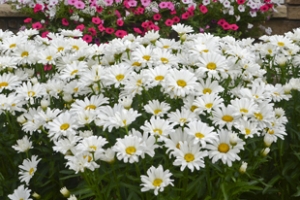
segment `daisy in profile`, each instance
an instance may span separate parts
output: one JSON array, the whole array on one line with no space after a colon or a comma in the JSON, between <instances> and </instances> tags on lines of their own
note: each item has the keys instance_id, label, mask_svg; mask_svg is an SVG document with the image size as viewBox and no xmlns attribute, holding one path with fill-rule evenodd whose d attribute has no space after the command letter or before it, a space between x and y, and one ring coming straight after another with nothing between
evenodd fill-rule
<instances>
[{"instance_id":1,"label":"daisy in profile","mask_svg":"<svg viewBox=\"0 0 300 200\"><path fill-rule=\"evenodd\" d=\"M196 114L188 109L185 109L183 106L181 110L181 111L178 109L175 110L177 111L171 112L168 114L169 119L173 124L174 126L177 125L183 126L189 122L195 120L199 118Z\"/></svg>"},{"instance_id":2,"label":"daisy in profile","mask_svg":"<svg viewBox=\"0 0 300 200\"><path fill-rule=\"evenodd\" d=\"M240 119L237 124L236 128L238 128L243 135L244 135L246 139L249 138L251 138L255 136L255 135L259 136L260 134L258 126L259 125L251 120L246 119L248 120L246 120Z\"/></svg>"},{"instance_id":3,"label":"daisy in profile","mask_svg":"<svg viewBox=\"0 0 300 200\"><path fill-rule=\"evenodd\" d=\"M8 198L11 200L32 200L32 198L30 198L30 194L31 190L27 188L24 187L24 185L20 185L17 189L14 190L13 194L8 195Z\"/></svg>"},{"instance_id":4,"label":"daisy in profile","mask_svg":"<svg viewBox=\"0 0 300 200\"><path fill-rule=\"evenodd\" d=\"M156 168L153 166L150 167L147 171L147 176L145 175L141 175L141 180L142 182L141 187L142 185L141 191L144 192L151 190L154 190L154 193L157 197L158 193L159 192L163 192L165 187L166 187L169 185L175 186L173 185L173 181L175 180L171 179L172 174L168 171L170 170L164 170L162 166L160 165Z\"/></svg>"},{"instance_id":5,"label":"daisy in profile","mask_svg":"<svg viewBox=\"0 0 300 200\"><path fill-rule=\"evenodd\" d=\"M203 79L200 79L200 83L198 88L196 88L198 94L200 95L216 93L219 93L225 90L224 89L221 85L220 86L218 81L214 81L210 78L208 78L204 81Z\"/></svg>"},{"instance_id":6,"label":"daisy in profile","mask_svg":"<svg viewBox=\"0 0 300 200\"><path fill-rule=\"evenodd\" d=\"M156 117L152 117L149 122L147 121L145 121L145 123L141 128L145 133L149 133L152 135L160 137L168 137L169 134L173 132L173 126L170 122L170 121Z\"/></svg>"},{"instance_id":7,"label":"daisy in profile","mask_svg":"<svg viewBox=\"0 0 300 200\"><path fill-rule=\"evenodd\" d=\"M70 134L65 138L60 138L56 141L55 139L54 142L54 146L52 147L55 152L59 152L63 154L64 155L68 155L66 154L72 153L72 154L76 153L76 149L75 148L77 144L82 138L82 137L77 136Z\"/></svg>"},{"instance_id":8,"label":"daisy in profile","mask_svg":"<svg viewBox=\"0 0 300 200\"><path fill-rule=\"evenodd\" d=\"M99 110L100 106L108 103L108 98L104 97L104 95L102 94L98 95L93 95L90 97L85 97L84 100L76 99L74 103L71 104L71 107L70 112L74 114L78 112L82 112L86 110L95 111Z\"/></svg>"},{"instance_id":9,"label":"daisy in profile","mask_svg":"<svg viewBox=\"0 0 300 200\"><path fill-rule=\"evenodd\" d=\"M65 160L66 159L69 161L65 165L70 167L68 168L75 171L75 173L82 172L83 172L87 169L94 171L95 169L100 167L101 166L97 164L93 158L93 157L92 153L88 153L77 152L76 151L74 155L69 155L65 156Z\"/></svg>"},{"instance_id":10,"label":"daisy in profile","mask_svg":"<svg viewBox=\"0 0 300 200\"><path fill-rule=\"evenodd\" d=\"M203 158L208 155L206 149L205 151L201 151L201 147L197 144L187 142L189 141L185 141L183 142L179 142L180 146L179 150L178 148L174 149L173 155L175 156L175 160L173 163L173 165L177 166L181 166L180 170L183 171L187 166L193 173L194 169L200 170L200 168L204 168L205 167Z\"/></svg>"},{"instance_id":11,"label":"daisy in profile","mask_svg":"<svg viewBox=\"0 0 300 200\"><path fill-rule=\"evenodd\" d=\"M209 127L206 123L204 123L199 120L194 120L196 121L192 121L187 124L187 128L184 129L184 132L190 135L194 138L194 144L196 144L200 143L202 148L206 146L206 143L212 143L212 141L217 139L217 135L214 131L214 129L213 127Z\"/></svg>"},{"instance_id":12,"label":"daisy in profile","mask_svg":"<svg viewBox=\"0 0 300 200\"><path fill-rule=\"evenodd\" d=\"M93 154L95 158L95 160L99 159L101 154L104 152L103 146L108 143L106 139L100 136L89 136L91 137L84 138L77 144L76 148L78 152L82 152L83 153L88 152Z\"/></svg>"},{"instance_id":13,"label":"daisy in profile","mask_svg":"<svg viewBox=\"0 0 300 200\"><path fill-rule=\"evenodd\" d=\"M32 159L27 159L23 160L23 164L18 167L21 169L18 174L21 176L19 178L22 183L23 181L28 185L30 180L33 176L37 169L37 166L39 162L41 159L37 159L38 157L34 155L30 158Z\"/></svg>"},{"instance_id":14,"label":"daisy in profile","mask_svg":"<svg viewBox=\"0 0 300 200\"><path fill-rule=\"evenodd\" d=\"M232 162L236 160L240 160L240 158L238 155L239 152L244 149L245 142L241 139L237 137L235 138L234 143L232 142L231 135L232 133L223 129L218 132L218 140L213 141L213 143L206 146L206 149L208 149L208 155L211 160L212 158L212 163L214 163L221 159L222 163L227 165L230 167L232 166Z\"/></svg>"},{"instance_id":15,"label":"daisy in profile","mask_svg":"<svg viewBox=\"0 0 300 200\"><path fill-rule=\"evenodd\" d=\"M85 62L80 61L78 62L74 62L71 64L67 64L63 70L62 68L62 70L59 76L60 76L61 79L64 79L69 80L76 77L76 76L80 76L82 74L86 71L88 66L87 65Z\"/></svg>"},{"instance_id":16,"label":"daisy in profile","mask_svg":"<svg viewBox=\"0 0 300 200\"><path fill-rule=\"evenodd\" d=\"M194 32L193 28L191 26L182 24L180 23L179 23L175 25L172 25L172 29L179 34L179 36L189 33Z\"/></svg>"},{"instance_id":17,"label":"daisy in profile","mask_svg":"<svg viewBox=\"0 0 300 200\"><path fill-rule=\"evenodd\" d=\"M144 106L144 110L148 113L153 115L154 116L162 117L163 116L168 113L168 112L171 108L170 105L164 102L160 102L157 100L151 100Z\"/></svg>"},{"instance_id":18,"label":"daisy in profile","mask_svg":"<svg viewBox=\"0 0 300 200\"><path fill-rule=\"evenodd\" d=\"M141 155L143 155L145 147L145 143L142 142L142 138L132 135L125 135L125 137L123 138L117 138L117 141L113 147L113 149L116 153L118 160L122 160L126 163L131 163L138 162Z\"/></svg>"},{"instance_id":19,"label":"daisy in profile","mask_svg":"<svg viewBox=\"0 0 300 200\"><path fill-rule=\"evenodd\" d=\"M200 77L202 73L203 74L207 74L209 78L215 78L219 80L220 78L220 74L224 79L227 75L226 74L226 70L228 70L227 61L224 56L221 55L217 53L211 52L207 52L209 53L203 54L197 59L199 59L199 63L197 63L198 68L199 67L196 71L196 72Z\"/></svg>"},{"instance_id":20,"label":"daisy in profile","mask_svg":"<svg viewBox=\"0 0 300 200\"><path fill-rule=\"evenodd\" d=\"M172 97L184 97L187 95L195 93L196 88L198 88L199 84L197 83L197 79L193 73L187 70L183 69L179 70L175 69L170 69L169 72L166 77L166 80L163 85L164 90Z\"/></svg>"},{"instance_id":21,"label":"daisy in profile","mask_svg":"<svg viewBox=\"0 0 300 200\"><path fill-rule=\"evenodd\" d=\"M23 152L27 152L28 150L34 148L32 147L32 143L26 134L22 139L17 140L17 144L12 146L12 148L16 150L19 153Z\"/></svg>"}]
</instances>

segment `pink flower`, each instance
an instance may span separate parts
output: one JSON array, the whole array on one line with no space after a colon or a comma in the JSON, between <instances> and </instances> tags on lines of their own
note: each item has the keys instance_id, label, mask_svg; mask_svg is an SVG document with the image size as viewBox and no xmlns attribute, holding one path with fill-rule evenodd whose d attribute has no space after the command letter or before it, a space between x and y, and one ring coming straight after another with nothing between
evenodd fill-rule
<instances>
[{"instance_id":1,"label":"pink flower","mask_svg":"<svg viewBox=\"0 0 300 200\"><path fill-rule=\"evenodd\" d=\"M136 7L137 5L137 1L135 0L130 0L126 3L128 3L129 7Z\"/></svg>"},{"instance_id":2,"label":"pink flower","mask_svg":"<svg viewBox=\"0 0 300 200\"><path fill-rule=\"evenodd\" d=\"M242 5L240 4L244 4L246 0L236 0L237 2L237 4Z\"/></svg>"},{"instance_id":3,"label":"pink flower","mask_svg":"<svg viewBox=\"0 0 300 200\"><path fill-rule=\"evenodd\" d=\"M81 10L85 8L85 4L81 1L77 1L74 5L76 8Z\"/></svg>"},{"instance_id":4,"label":"pink flower","mask_svg":"<svg viewBox=\"0 0 300 200\"><path fill-rule=\"evenodd\" d=\"M171 15L175 15L176 14L176 10L175 9L170 12Z\"/></svg>"},{"instance_id":5,"label":"pink flower","mask_svg":"<svg viewBox=\"0 0 300 200\"><path fill-rule=\"evenodd\" d=\"M105 28L105 32L109 34L110 34L114 33L114 29L111 27L107 27L109 28Z\"/></svg>"},{"instance_id":6,"label":"pink flower","mask_svg":"<svg viewBox=\"0 0 300 200\"><path fill-rule=\"evenodd\" d=\"M157 26L158 25L153 24L152 23L149 27L150 30L154 30L157 31L161 29Z\"/></svg>"},{"instance_id":7,"label":"pink flower","mask_svg":"<svg viewBox=\"0 0 300 200\"><path fill-rule=\"evenodd\" d=\"M42 28L42 24L39 22L35 22L37 23L33 23L32 26L33 29L37 29L37 30Z\"/></svg>"},{"instance_id":8,"label":"pink flower","mask_svg":"<svg viewBox=\"0 0 300 200\"><path fill-rule=\"evenodd\" d=\"M136 33L140 34L144 33L138 28L134 27L133 29Z\"/></svg>"},{"instance_id":9,"label":"pink flower","mask_svg":"<svg viewBox=\"0 0 300 200\"><path fill-rule=\"evenodd\" d=\"M159 13L155 13L153 16L153 18L156 22L157 21L161 19L161 15Z\"/></svg>"},{"instance_id":10,"label":"pink flower","mask_svg":"<svg viewBox=\"0 0 300 200\"><path fill-rule=\"evenodd\" d=\"M166 2L162 2L160 3L159 4L159 8L163 9L168 7L168 4Z\"/></svg>"},{"instance_id":11,"label":"pink flower","mask_svg":"<svg viewBox=\"0 0 300 200\"><path fill-rule=\"evenodd\" d=\"M97 25L99 26L97 27L100 32L106 31L105 30L105 26L104 28L103 24L99 24L101 25Z\"/></svg>"},{"instance_id":12,"label":"pink flower","mask_svg":"<svg viewBox=\"0 0 300 200\"><path fill-rule=\"evenodd\" d=\"M24 18L24 23L31 23L32 22L32 18L26 18L25 20Z\"/></svg>"},{"instance_id":13,"label":"pink flower","mask_svg":"<svg viewBox=\"0 0 300 200\"><path fill-rule=\"evenodd\" d=\"M115 14L119 20L120 17L121 19L121 15L119 11L117 10L115 10Z\"/></svg>"},{"instance_id":14,"label":"pink flower","mask_svg":"<svg viewBox=\"0 0 300 200\"><path fill-rule=\"evenodd\" d=\"M145 7L149 6L151 2L151 0L141 0L141 4Z\"/></svg>"},{"instance_id":15,"label":"pink flower","mask_svg":"<svg viewBox=\"0 0 300 200\"><path fill-rule=\"evenodd\" d=\"M175 16L172 18L174 24L175 23L179 23L180 22L180 18L177 16Z\"/></svg>"},{"instance_id":16,"label":"pink flower","mask_svg":"<svg viewBox=\"0 0 300 200\"><path fill-rule=\"evenodd\" d=\"M127 32L123 30L118 30L115 32L115 36L119 38L122 38L127 35Z\"/></svg>"},{"instance_id":17,"label":"pink flower","mask_svg":"<svg viewBox=\"0 0 300 200\"><path fill-rule=\"evenodd\" d=\"M222 26L223 29L225 30L229 30L231 27L229 23L227 22L225 22Z\"/></svg>"},{"instance_id":18,"label":"pink flower","mask_svg":"<svg viewBox=\"0 0 300 200\"><path fill-rule=\"evenodd\" d=\"M183 19L188 19L190 15L188 12L186 12L182 14L181 17Z\"/></svg>"},{"instance_id":19,"label":"pink flower","mask_svg":"<svg viewBox=\"0 0 300 200\"><path fill-rule=\"evenodd\" d=\"M68 4L71 5L76 5L74 4L78 1L76 0L68 0Z\"/></svg>"},{"instance_id":20,"label":"pink flower","mask_svg":"<svg viewBox=\"0 0 300 200\"><path fill-rule=\"evenodd\" d=\"M143 14L144 12L144 8L140 7L138 7L135 12L137 14Z\"/></svg>"},{"instance_id":21,"label":"pink flower","mask_svg":"<svg viewBox=\"0 0 300 200\"><path fill-rule=\"evenodd\" d=\"M99 7L96 7L96 11L99 13L100 13L104 10L103 9L100 5Z\"/></svg>"},{"instance_id":22,"label":"pink flower","mask_svg":"<svg viewBox=\"0 0 300 200\"><path fill-rule=\"evenodd\" d=\"M265 12L269 10L269 6L266 4L264 4L264 5L260 7L260 11Z\"/></svg>"},{"instance_id":23,"label":"pink flower","mask_svg":"<svg viewBox=\"0 0 300 200\"><path fill-rule=\"evenodd\" d=\"M118 19L116 23L117 23L118 26L123 26L124 22L122 19Z\"/></svg>"},{"instance_id":24,"label":"pink flower","mask_svg":"<svg viewBox=\"0 0 300 200\"><path fill-rule=\"evenodd\" d=\"M46 64L45 66L44 64L44 71L50 71L52 69L52 65L50 65Z\"/></svg>"},{"instance_id":25,"label":"pink flower","mask_svg":"<svg viewBox=\"0 0 300 200\"><path fill-rule=\"evenodd\" d=\"M76 25L78 26L74 29L77 29L81 31L81 32L84 31L85 27L84 24L79 24L81 25Z\"/></svg>"},{"instance_id":26,"label":"pink flower","mask_svg":"<svg viewBox=\"0 0 300 200\"><path fill-rule=\"evenodd\" d=\"M168 26L172 26L173 24L173 20L172 19L168 19L165 21L165 25Z\"/></svg>"},{"instance_id":27,"label":"pink flower","mask_svg":"<svg viewBox=\"0 0 300 200\"><path fill-rule=\"evenodd\" d=\"M149 26L149 21L146 21L144 22L140 25L144 28L148 28Z\"/></svg>"},{"instance_id":28,"label":"pink flower","mask_svg":"<svg viewBox=\"0 0 300 200\"><path fill-rule=\"evenodd\" d=\"M96 36L97 34L97 33L94 27L90 27L89 29L88 27L88 31L92 36Z\"/></svg>"},{"instance_id":29,"label":"pink flower","mask_svg":"<svg viewBox=\"0 0 300 200\"><path fill-rule=\"evenodd\" d=\"M223 24L227 23L225 19L220 19L217 23L218 25L223 26Z\"/></svg>"},{"instance_id":30,"label":"pink flower","mask_svg":"<svg viewBox=\"0 0 300 200\"><path fill-rule=\"evenodd\" d=\"M239 27L235 24L231 24L230 27L230 29L235 31L238 30Z\"/></svg>"},{"instance_id":31,"label":"pink flower","mask_svg":"<svg viewBox=\"0 0 300 200\"><path fill-rule=\"evenodd\" d=\"M111 6L113 4L113 0L105 0L106 6Z\"/></svg>"},{"instance_id":32,"label":"pink flower","mask_svg":"<svg viewBox=\"0 0 300 200\"><path fill-rule=\"evenodd\" d=\"M35 4L34 11L34 13L36 13L40 11L42 11L43 7L41 4Z\"/></svg>"},{"instance_id":33,"label":"pink flower","mask_svg":"<svg viewBox=\"0 0 300 200\"><path fill-rule=\"evenodd\" d=\"M171 2L167 2L167 8L172 11L175 10L175 7L173 3Z\"/></svg>"},{"instance_id":34,"label":"pink flower","mask_svg":"<svg viewBox=\"0 0 300 200\"><path fill-rule=\"evenodd\" d=\"M41 35L42 38L46 38L48 34L50 31L44 31Z\"/></svg>"},{"instance_id":35,"label":"pink flower","mask_svg":"<svg viewBox=\"0 0 300 200\"><path fill-rule=\"evenodd\" d=\"M69 25L69 23L67 19L66 18L62 18L62 25L67 26Z\"/></svg>"},{"instance_id":36,"label":"pink flower","mask_svg":"<svg viewBox=\"0 0 300 200\"><path fill-rule=\"evenodd\" d=\"M88 43L92 42L92 36L87 34L86 34L81 38Z\"/></svg>"},{"instance_id":37,"label":"pink flower","mask_svg":"<svg viewBox=\"0 0 300 200\"><path fill-rule=\"evenodd\" d=\"M204 5L199 5L199 9L201 13L206 14L208 11L207 7Z\"/></svg>"},{"instance_id":38,"label":"pink flower","mask_svg":"<svg viewBox=\"0 0 300 200\"><path fill-rule=\"evenodd\" d=\"M92 17L92 22L93 24L97 24L97 25L101 23L101 19L98 17Z\"/></svg>"}]
</instances>

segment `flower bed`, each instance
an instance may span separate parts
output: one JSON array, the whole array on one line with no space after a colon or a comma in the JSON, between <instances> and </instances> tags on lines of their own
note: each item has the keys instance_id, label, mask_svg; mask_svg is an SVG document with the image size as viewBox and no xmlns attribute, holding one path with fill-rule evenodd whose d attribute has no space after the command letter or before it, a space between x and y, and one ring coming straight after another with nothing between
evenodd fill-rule
<instances>
[{"instance_id":1,"label":"flower bed","mask_svg":"<svg viewBox=\"0 0 300 200\"><path fill-rule=\"evenodd\" d=\"M47 199L61 199L62 195L71 199L114 199L136 198L152 199L153 193L161 198L176 199L201 199L208 197L215 199L234 199L249 191L269 191L270 187L264 187L264 180L257 178L253 175L266 164L269 159L268 153L272 150L272 143L280 143L287 134L285 126L287 119L281 103L294 98L291 94L299 92L299 38L300 28L284 36L265 36L261 38L265 42L253 44L254 39L237 40L229 36L221 38L208 34L192 34L193 28L180 24L171 27L179 36L179 40L162 38L158 32L151 31L146 33L144 37L125 36L121 39L115 39L106 44L89 44L82 40L80 31L63 30L59 33L49 33L47 38L41 38L36 30L23 30L14 35L10 32L1 32L0 83L1 143L5 144L2 148L4 158L8 161L0 168L10 199L28 199L30 195L36 198Z\"/></svg>"}]
</instances>

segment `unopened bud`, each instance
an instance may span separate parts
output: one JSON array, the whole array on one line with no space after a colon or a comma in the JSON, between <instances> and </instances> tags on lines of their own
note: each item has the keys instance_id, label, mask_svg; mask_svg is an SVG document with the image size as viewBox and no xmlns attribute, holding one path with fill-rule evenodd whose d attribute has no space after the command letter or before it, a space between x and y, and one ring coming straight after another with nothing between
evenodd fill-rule
<instances>
[{"instance_id":1,"label":"unopened bud","mask_svg":"<svg viewBox=\"0 0 300 200\"><path fill-rule=\"evenodd\" d=\"M246 172L247 167L248 163L244 162L242 162L242 164L239 170L240 173L242 174Z\"/></svg>"}]
</instances>

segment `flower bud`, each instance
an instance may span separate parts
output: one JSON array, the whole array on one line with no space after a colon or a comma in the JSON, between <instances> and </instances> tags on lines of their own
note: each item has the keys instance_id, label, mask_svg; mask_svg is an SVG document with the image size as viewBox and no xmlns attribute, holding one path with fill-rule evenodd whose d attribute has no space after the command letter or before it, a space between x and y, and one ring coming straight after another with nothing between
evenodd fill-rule
<instances>
[{"instance_id":1,"label":"flower bud","mask_svg":"<svg viewBox=\"0 0 300 200\"><path fill-rule=\"evenodd\" d=\"M42 197L37 193L35 192L31 195L36 199L40 199Z\"/></svg>"},{"instance_id":2,"label":"flower bud","mask_svg":"<svg viewBox=\"0 0 300 200\"><path fill-rule=\"evenodd\" d=\"M60 193L65 197L69 197L70 195L70 191L65 187L64 187L60 189Z\"/></svg>"},{"instance_id":3,"label":"flower bud","mask_svg":"<svg viewBox=\"0 0 300 200\"><path fill-rule=\"evenodd\" d=\"M270 147L274 140L273 140L272 136L268 135L270 134L265 134L264 139L264 144L266 147Z\"/></svg>"},{"instance_id":4,"label":"flower bud","mask_svg":"<svg viewBox=\"0 0 300 200\"><path fill-rule=\"evenodd\" d=\"M233 147L234 146L237 144L238 138L237 134L235 133L231 133L230 136L230 143Z\"/></svg>"},{"instance_id":5,"label":"flower bud","mask_svg":"<svg viewBox=\"0 0 300 200\"><path fill-rule=\"evenodd\" d=\"M243 161L241 166L239 170L240 173L242 174L246 172L247 166L249 164Z\"/></svg>"},{"instance_id":6,"label":"flower bud","mask_svg":"<svg viewBox=\"0 0 300 200\"><path fill-rule=\"evenodd\" d=\"M42 99L40 103L41 103L41 107L44 109L46 109L50 104L49 100L43 99Z\"/></svg>"},{"instance_id":7,"label":"flower bud","mask_svg":"<svg viewBox=\"0 0 300 200\"><path fill-rule=\"evenodd\" d=\"M268 147L264 149L261 151L262 156L267 156L270 151L270 148Z\"/></svg>"}]
</instances>

